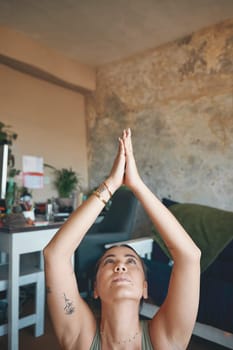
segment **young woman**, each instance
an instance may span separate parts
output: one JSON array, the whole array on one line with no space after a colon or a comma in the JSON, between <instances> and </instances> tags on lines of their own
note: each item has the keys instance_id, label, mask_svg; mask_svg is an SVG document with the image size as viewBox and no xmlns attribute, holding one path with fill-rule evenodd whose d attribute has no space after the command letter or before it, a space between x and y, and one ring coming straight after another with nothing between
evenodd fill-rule
<instances>
[{"instance_id":1,"label":"young woman","mask_svg":"<svg viewBox=\"0 0 233 350\"><path fill-rule=\"evenodd\" d=\"M171 350L186 349L196 320L199 298L200 262L200 251L172 214L162 204L143 182L137 170L133 152L130 129L126 129L119 140L119 149L109 176L99 187L68 219L44 250L48 305L55 331L62 349L69 350L94 350L98 349L107 350L115 349L140 350ZM94 298L100 298L101 304L101 319L98 325L94 315L79 293L77 283L71 261L71 257L84 236L95 220L111 196L122 184L128 186L136 196L165 241L174 261L167 297L157 313L151 321L139 322L139 307L141 298L147 298L147 284L141 262L136 253L127 246L114 247L107 251L100 260L95 283Z\"/></svg>"}]
</instances>

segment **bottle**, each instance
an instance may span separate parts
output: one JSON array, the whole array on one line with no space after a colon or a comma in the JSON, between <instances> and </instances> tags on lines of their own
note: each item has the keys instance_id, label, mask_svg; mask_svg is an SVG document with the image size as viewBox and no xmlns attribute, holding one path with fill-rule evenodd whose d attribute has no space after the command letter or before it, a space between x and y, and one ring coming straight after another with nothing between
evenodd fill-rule
<instances>
[{"instance_id":1,"label":"bottle","mask_svg":"<svg viewBox=\"0 0 233 350\"><path fill-rule=\"evenodd\" d=\"M47 221L51 221L52 219L53 213L53 209L52 204L50 198L47 202L46 207L46 219Z\"/></svg>"}]
</instances>

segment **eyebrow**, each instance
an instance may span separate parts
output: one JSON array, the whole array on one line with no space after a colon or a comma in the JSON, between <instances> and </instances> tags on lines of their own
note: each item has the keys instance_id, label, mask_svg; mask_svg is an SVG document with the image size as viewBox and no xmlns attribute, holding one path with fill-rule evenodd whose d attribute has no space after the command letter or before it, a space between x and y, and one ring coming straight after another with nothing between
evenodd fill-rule
<instances>
[{"instance_id":1,"label":"eyebrow","mask_svg":"<svg viewBox=\"0 0 233 350\"><path fill-rule=\"evenodd\" d=\"M131 257L137 259L135 260L139 260L137 256L132 254L125 254L125 257Z\"/></svg>"}]
</instances>

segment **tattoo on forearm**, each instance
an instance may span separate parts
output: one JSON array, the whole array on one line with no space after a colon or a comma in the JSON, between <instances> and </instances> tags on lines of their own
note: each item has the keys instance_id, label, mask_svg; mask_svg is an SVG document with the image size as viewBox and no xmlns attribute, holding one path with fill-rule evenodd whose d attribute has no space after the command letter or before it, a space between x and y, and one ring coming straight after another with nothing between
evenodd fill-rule
<instances>
[{"instance_id":1,"label":"tattoo on forearm","mask_svg":"<svg viewBox=\"0 0 233 350\"><path fill-rule=\"evenodd\" d=\"M51 293L51 288L48 286L46 286L46 293L49 294Z\"/></svg>"},{"instance_id":2,"label":"tattoo on forearm","mask_svg":"<svg viewBox=\"0 0 233 350\"><path fill-rule=\"evenodd\" d=\"M66 315L70 315L74 313L75 307L74 309L73 302L71 300L66 297L65 293L63 294L64 296L65 305L64 307L65 313Z\"/></svg>"}]
</instances>

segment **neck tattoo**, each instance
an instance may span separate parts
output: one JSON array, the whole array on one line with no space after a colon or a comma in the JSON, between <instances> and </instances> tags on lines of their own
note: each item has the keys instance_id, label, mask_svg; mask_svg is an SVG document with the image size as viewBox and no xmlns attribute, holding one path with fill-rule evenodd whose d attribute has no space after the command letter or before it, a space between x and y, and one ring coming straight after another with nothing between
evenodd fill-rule
<instances>
[{"instance_id":1,"label":"neck tattoo","mask_svg":"<svg viewBox=\"0 0 233 350\"><path fill-rule=\"evenodd\" d=\"M134 341L140 334L140 330L138 331L132 336L126 339L115 341L113 342L119 345L130 343ZM106 334L102 331L100 331L101 336L106 339Z\"/></svg>"}]
</instances>

